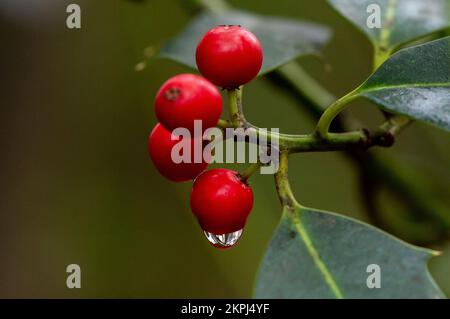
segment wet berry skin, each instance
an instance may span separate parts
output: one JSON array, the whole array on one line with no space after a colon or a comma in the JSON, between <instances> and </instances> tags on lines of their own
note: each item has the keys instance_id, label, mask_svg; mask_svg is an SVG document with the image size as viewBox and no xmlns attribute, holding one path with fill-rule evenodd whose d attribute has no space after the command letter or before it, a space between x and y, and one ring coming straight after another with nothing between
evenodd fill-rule
<instances>
[{"instance_id":1,"label":"wet berry skin","mask_svg":"<svg viewBox=\"0 0 450 319\"><path fill-rule=\"evenodd\" d=\"M202 163L194 163L194 140L190 138L192 155L191 158L191 163L174 163L171 156L172 148L183 138L179 136L174 136L175 140L171 140L172 133L159 123L158 123L151 132L148 139L148 151L153 163L161 175L170 180L176 182L182 182L192 180L207 168L208 163L202 158Z\"/></svg>"},{"instance_id":2,"label":"wet berry skin","mask_svg":"<svg viewBox=\"0 0 450 319\"><path fill-rule=\"evenodd\" d=\"M204 78L200 76L192 74L180 74L169 79L162 85L157 94L155 100L155 112L158 119L168 130L172 131L177 128L181 127L186 128L193 132L194 126L194 120L201 120L203 131L216 125L222 112L223 104L221 94L213 84Z\"/></svg>"},{"instance_id":3,"label":"wet berry skin","mask_svg":"<svg viewBox=\"0 0 450 319\"><path fill-rule=\"evenodd\" d=\"M202 75L218 86L228 89L236 88L249 82L256 77L262 65L263 59L263 51L260 42L253 33L239 26L218 26L208 31L203 37L197 47L196 56L197 65Z\"/></svg>"},{"instance_id":4,"label":"wet berry skin","mask_svg":"<svg viewBox=\"0 0 450 319\"><path fill-rule=\"evenodd\" d=\"M192 189L190 201L192 211L197 218L203 230L217 235L234 232L244 228L247 218L251 211L253 204L253 193L251 187L247 184L241 181L237 172L226 169L213 169L204 172L196 178Z\"/></svg>"}]
</instances>

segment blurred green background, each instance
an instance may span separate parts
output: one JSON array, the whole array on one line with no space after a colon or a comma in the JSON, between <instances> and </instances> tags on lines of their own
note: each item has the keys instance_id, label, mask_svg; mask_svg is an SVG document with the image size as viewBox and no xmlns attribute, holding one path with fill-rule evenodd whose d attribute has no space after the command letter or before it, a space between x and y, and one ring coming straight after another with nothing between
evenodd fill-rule
<instances>
[{"instance_id":1,"label":"blurred green background","mask_svg":"<svg viewBox=\"0 0 450 319\"><path fill-rule=\"evenodd\" d=\"M2 0L0 4L1 64L1 160L0 203L0 298L27 297L152 297L167 298L226 297L233 298L250 297L258 265L278 220L281 211L271 176L254 176L252 181L256 202L240 244L227 251L218 250L208 244L189 209L190 183L174 184L160 177L150 162L146 147L148 133L156 123L152 103L157 89L170 76L191 70L166 60L151 60L145 70L136 73L134 66L142 60L145 47L158 45L181 30L192 17L184 1L168 0L136 2L118 1ZM308 71L336 95L342 95L360 83L371 71L372 51L367 40L327 6L324 1L270 0L228 1L236 7L260 13L314 21L330 26L335 32L321 59L306 57L299 60ZM291 161L291 178L295 193L303 204L367 220L367 213L358 193L358 175L351 162L339 153L297 154ZM394 148L377 152L393 155L400 163L424 174L448 198L450 186L450 134L416 122L401 137ZM245 108L247 117L260 127L279 127L281 131L293 133L310 131L315 123L296 101L265 79L257 79L245 88ZM445 292L450 295L450 245L444 240L432 247L449 252L431 262L431 271ZM376 125L382 118L378 111L368 103L357 103L361 106L349 110L370 127ZM66 5L77 2L82 8L82 29L70 30L65 27ZM66 266L71 263L80 264L82 272L82 289L66 288ZM395 214L395 196L384 203L390 214Z\"/></svg>"}]
</instances>

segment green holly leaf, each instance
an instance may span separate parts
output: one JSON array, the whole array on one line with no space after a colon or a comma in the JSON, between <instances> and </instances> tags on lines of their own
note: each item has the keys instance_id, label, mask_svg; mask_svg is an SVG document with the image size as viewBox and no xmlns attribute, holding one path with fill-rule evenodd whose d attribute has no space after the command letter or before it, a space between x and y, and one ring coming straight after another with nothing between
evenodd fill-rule
<instances>
[{"instance_id":1,"label":"green holly leaf","mask_svg":"<svg viewBox=\"0 0 450 319\"><path fill-rule=\"evenodd\" d=\"M343 216L302 207L290 209L285 207L280 225L279 225L266 253L258 274L255 294L255 298L428 298L446 298L431 277L427 269L427 262L435 252L407 244L371 226ZM379 275L380 281L375 278Z\"/></svg>"},{"instance_id":2,"label":"green holly leaf","mask_svg":"<svg viewBox=\"0 0 450 319\"><path fill-rule=\"evenodd\" d=\"M350 21L368 37L377 50L392 52L396 47L433 33L438 32L450 27L450 0L376 0L328 0L329 4ZM372 28L368 27L367 21L373 11L371 5L378 5L380 9L381 24L381 28Z\"/></svg>"},{"instance_id":3,"label":"green holly leaf","mask_svg":"<svg viewBox=\"0 0 450 319\"><path fill-rule=\"evenodd\" d=\"M353 94L359 96L364 96L390 112L402 114L415 119L424 121L450 131L450 36L435 41L401 50L390 58L375 71Z\"/></svg>"},{"instance_id":4,"label":"green holly leaf","mask_svg":"<svg viewBox=\"0 0 450 319\"><path fill-rule=\"evenodd\" d=\"M258 15L238 10L228 10L223 13L204 12L197 16L180 34L163 45L160 51L159 55L163 57L171 59L196 69L195 55L196 47L203 35L210 29L218 25L241 25L254 33L258 38L262 45L264 53L264 59L260 74L266 73L289 61L294 59L302 55L317 53L330 38L330 31L325 27L315 24L307 22L301 22L283 18Z\"/></svg>"}]
</instances>

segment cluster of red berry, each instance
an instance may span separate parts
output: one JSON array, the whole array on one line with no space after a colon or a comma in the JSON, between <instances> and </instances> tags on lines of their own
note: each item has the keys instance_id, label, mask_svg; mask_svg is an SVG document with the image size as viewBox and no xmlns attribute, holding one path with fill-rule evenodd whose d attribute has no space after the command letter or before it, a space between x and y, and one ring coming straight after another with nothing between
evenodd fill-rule
<instances>
[{"instance_id":1,"label":"cluster of red berry","mask_svg":"<svg viewBox=\"0 0 450 319\"><path fill-rule=\"evenodd\" d=\"M226 169L213 169L205 172L208 163L203 157L201 162L193 161L193 153L191 162L174 163L171 155L173 147L186 137L176 136L171 131L181 127L193 132L195 119L201 121L203 130L216 126L222 112L223 103L221 95L214 84L224 89L233 90L249 82L256 77L262 65L263 55L260 43L254 34L239 26L217 26L208 31L203 37L197 47L196 60L199 71L205 78L192 74L182 74L173 77L163 84L155 98L155 111L159 122L149 136L148 147L151 159L161 175L175 182L187 181L195 179L191 195L191 208L210 242L215 246L224 248L232 246L239 238L253 205L253 193L250 186L240 176L238 172ZM195 136L189 141L193 146L199 136Z\"/></svg>"}]
</instances>

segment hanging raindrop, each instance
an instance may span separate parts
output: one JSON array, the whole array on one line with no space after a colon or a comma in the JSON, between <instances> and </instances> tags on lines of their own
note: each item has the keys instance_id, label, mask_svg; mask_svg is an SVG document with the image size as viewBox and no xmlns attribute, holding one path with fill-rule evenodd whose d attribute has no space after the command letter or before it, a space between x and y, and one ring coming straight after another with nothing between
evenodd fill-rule
<instances>
[{"instance_id":1,"label":"hanging raindrop","mask_svg":"<svg viewBox=\"0 0 450 319\"><path fill-rule=\"evenodd\" d=\"M241 237L243 231L242 229L237 231L230 233L218 235L210 233L211 232L204 231L205 236L212 245L219 248L227 248L231 247L236 244L240 237Z\"/></svg>"}]
</instances>

